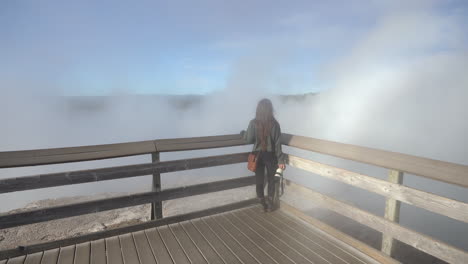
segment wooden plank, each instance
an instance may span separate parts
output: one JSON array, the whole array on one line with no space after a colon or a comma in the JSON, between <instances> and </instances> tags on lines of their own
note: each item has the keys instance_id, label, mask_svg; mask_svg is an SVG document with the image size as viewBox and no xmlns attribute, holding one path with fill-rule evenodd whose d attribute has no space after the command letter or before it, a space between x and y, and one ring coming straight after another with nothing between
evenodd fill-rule
<instances>
[{"instance_id":1,"label":"wooden plank","mask_svg":"<svg viewBox=\"0 0 468 264\"><path fill-rule=\"evenodd\" d=\"M31 245L26 246L21 249L17 248L8 250L0 251L0 259L19 256L33 253L62 246L66 246L75 244L94 240L142 230L155 227L179 222L202 217L209 215L220 213L241 208L259 203L259 199L254 198L252 199L246 200L229 204L193 212L185 214L168 217L158 220L148 221L144 223L96 232L71 238Z\"/></svg>"},{"instance_id":2,"label":"wooden plank","mask_svg":"<svg viewBox=\"0 0 468 264\"><path fill-rule=\"evenodd\" d=\"M113 158L137 155L149 154L156 151L156 145L160 145L171 152L171 145L178 150L176 144L186 144L185 148L190 147L188 144L193 143L197 143L203 148L209 148L209 145L203 146L203 143L210 144L214 141L217 143L227 141L223 144L227 147L234 143L232 146L240 144L234 140L240 140L240 134L202 137L154 140L134 142L74 147L15 151L0 152L0 168L42 165L53 164Z\"/></svg>"},{"instance_id":3,"label":"wooden plank","mask_svg":"<svg viewBox=\"0 0 468 264\"><path fill-rule=\"evenodd\" d=\"M57 249L53 249L45 251L42 258L41 263L42 264L57 264L57 262L59 254L60 249L56 248Z\"/></svg>"},{"instance_id":4,"label":"wooden plank","mask_svg":"<svg viewBox=\"0 0 468 264\"><path fill-rule=\"evenodd\" d=\"M75 254L74 264L88 264L90 263L91 251L91 244L90 242L86 242L84 243L83 243L76 245L76 249Z\"/></svg>"},{"instance_id":5,"label":"wooden plank","mask_svg":"<svg viewBox=\"0 0 468 264\"><path fill-rule=\"evenodd\" d=\"M154 256L144 231L139 231L134 233L133 232L133 237L135 244L135 245L139 258L141 264L157 264L156 260Z\"/></svg>"},{"instance_id":6,"label":"wooden plank","mask_svg":"<svg viewBox=\"0 0 468 264\"><path fill-rule=\"evenodd\" d=\"M463 202L443 197L408 187L403 185L382 180L376 178L353 172L331 166L312 161L291 155L289 155L288 165L298 168L335 180L372 192L422 208L435 213L444 215L454 219L468 223L468 204Z\"/></svg>"},{"instance_id":7,"label":"wooden plank","mask_svg":"<svg viewBox=\"0 0 468 264\"><path fill-rule=\"evenodd\" d=\"M85 183L126 178L140 176L150 175L154 173L162 173L202 168L240 163L247 161L248 153L236 153L234 154L218 155L199 158L186 159L133 165L111 167L96 169L65 172L38 175L4 179L0 180L0 193L4 193L28 190L51 187Z\"/></svg>"},{"instance_id":8,"label":"wooden plank","mask_svg":"<svg viewBox=\"0 0 468 264\"><path fill-rule=\"evenodd\" d=\"M243 221L234 216L230 213L226 213L219 217L230 223L231 224L248 238L264 252L270 257L274 259L277 263L298 263L293 260L281 250L281 247L274 243L275 239L270 234L270 240L265 239L261 234L265 235L268 233L258 233L252 228L241 222ZM300 263L310 263L306 259L302 257L303 258L296 258L296 260L300 260Z\"/></svg>"},{"instance_id":9,"label":"wooden plank","mask_svg":"<svg viewBox=\"0 0 468 264\"><path fill-rule=\"evenodd\" d=\"M157 227L157 229L170 255L174 262L178 264L189 264L190 262L186 254L179 244L178 242L170 230L168 226Z\"/></svg>"},{"instance_id":10,"label":"wooden plank","mask_svg":"<svg viewBox=\"0 0 468 264\"><path fill-rule=\"evenodd\" d=\"M4 152L0 152L0 168L7 168L55 164L71 162L76 162L114 158L147 154L156 151L153 141L147 141L145 142L141 142L118 144L104 145L103 147L99 146L54 149L32 150Z\"/></svg>"},{"instance_id":11,"label":"wooden plank","mask_svg":"<svg viewBox=\"0 0 468 264\"><path fill-rule=\"evenodd\" d=\"M130 233L128 234L121 235L119 236L122 253L124 263L140 263L138 255L133 238L132 234Z\"/></svg>"},{"instance_id":12,"label":"wooden plank","mask_svg":"<svg viewBox=\"0 0 468 264\"><path fill-rule=\"evenodd\" d=\"M160 202L153 202L151 205L151 220L163 218L162 205L162 201L158 201ZM157 192L161 191L161 176L159 172L154 172L152 176L152 190L153 192ZM155 152L153 153L152 154L152 163L156 163L160 162L160 154L159 152Z\"/></svg>"},{"instance_id":13,"label":"wooden plank","mask_svg":"<svg viewBox=\"0 0 468 264\"><path fill-rule=\"evenodd\" d=\"M23 264L26 257L27 256L20 256L18 257L12 258L7 261L7 264Z\"/></svg>"},{"instance_id":14,"label":"wooden plank","mask_svg":"<svg viewBox=\"0 0 468 264\"><path fill-rule=\"evenodd\" d=\"M329 264L330 262L316 252L305 244L300 241L289 233L279 226L272 223L266 219L270 216L259 212L264 209L249 209L250 212L246 213L250 219L259 224L265 229L274 234L275 237L289 245L295 250L303 256L313 263L322 264Z\"/></svg>"},{"instance_id":15,"label":"wooden plank","mask_svg":"<svg viewBox=\"0 0 468 264\"><path fill-rule=\"evenodd\" d=\"M314 226L319 230L323 232L332 237L334 242L340 244L342 248L351 247L353 251L358 250L366 256L370 257L375 260L379 263L386 264L399 264L400 262L390 257L362 242L346 234L323 222L317 219L307 215L303 212L283 201L281 203L282 208L281 211L291 215L291 218L297 217L306 222Z\"/></svg>"},{"instance_id":16,"label":"wooden plank","mask_svg":"<svg viewBox=\"0 0 468 264\"><path fill-rule=\"evenodd\" d=\"M255 176L246 176L248 177L237 178L176 188L164 190L160 192L148 192L102 199L59 206L44 208L0 216L0 229L47 221L85 214L105 211L120 208L132 206L159 201L169 200L196 195L248 186L255 183Z\"/></svg>"},{"instance_id":17,"label":"wooden plank","mask_svg":"<svg viewBox=\"0 0 468 264\"><path fill-rule=\"evenodd\" d=\"M181 223L180 224L186 233L192 241L197 248L208 262L208 263L213 264L221 264L225 263L222 259L213 248L206 239L189 220Z\"/></svg>"},{"instance_id":18,"label":"wooden plank","mask_svg":"<svg viewBox=\"0 0 468 264\"><path fill-rule=\"evenodd\" d=\"M319 256L318 261L322 262L325 260L330 263L335 263L346 264L348 262L338 256L318 242L316 237L312 238L306 236L302 233L298 232L289 226L282 223L273 218L271 213L267 216L264 216L264 219L269 223L275 226L279 229L285 231L290 237L290 239L294 239L312 251Z\"/></svg>"},{"instance_id":19,"label":"wooden plank","mask_svg":"<svg viewBox=\"0 0 468 264\"><path fill-rule=\"evenodd\" d=\"M91 264L106 264L106 244L104 239L100 239L91 242L91 256L90 260Z\"/></svg>"},{"instance_id":20,"label":"wooden plank","mask_svg":"<svg viewBox=\"0 0 468 264\"><path fill-rule=\"evenodd\" d=\"M118 264L124 264L123 260L121 248L120 243L118 236L114 236L116 237L107 238L105 239L106 245L106 255L107 263Z\"/></svg>"},{"instance_id":21,"label":"wooden plank","mask_svg":"<svg viewBox=\"0 0 468 264\"><path fill-rule=\"evenodd\" d=\"M6 259L4 260L0 260L0 264L6 264L7 260Z\"/></svg>"},{"instance_id":22,"label":"wooden plank","mask_svg":"<svg viewBox=\"0 0 468 264\"><path fill-rule=\"evenodd\" d=\"M304 197L312 200L315 204L319 204L339 214L346 216L383 233L391 234L394 238L399 240L420 250L450 263L464 263L468 257L468 253L462 250L430 237L419 233L382 218L333 198L314 191L286 180L288 191L300 193Z\"/></svg>"},{"instance_id":23,"label":"wooden plank","mask_svg":"<svg viewBox=\"0 0 468 264\"><path fill-rule=\"evenodd\" d=\"M43 252L38 252L36 253L27 255L25 260L24 264L40 264L43 256Z\"/></svg>"},{"instance_id":24,"label":"wooden plank","mask_svg":"<svg viewBox=\"0 0 468 264\"><path fill-rule=\"evenodd\" d=\"M260 246L253 242L245 233L238 229L228 221L227 221L220 215L216 215L218 216L209 217L224 229L228 233L247 251L260 263L280 263L271 257L263 250L262 250ZM260 241L255 241L258 242Z\"/></svg>"},{"instance_id":25,"label":"wooden plank","mask_svg":"<svg viewBox=\"0 0 468 264\"><path fill-rule=\"evenodd\" d=\"M365 163L377 166L400 171L429 178L440 181L465 187L468 187L468 166L410 155L364 147L305 137L286 134L282 134L282 143L286 145L351 160Z\"/></svg>"},{"instance_id":26,"label":"wooden plank","mask_svg":"<svg viewBox=\"0 0 468 264\"><path fill-rule=\"evenodd\" d=\"M399 223L400 209L400 201L396 200L392 198L386 198L386 204L384 216L385 219L398 223ZM392 256L394 245L394 239L390 236L386 234L382 234L382 252L390 256ZM403 184L403 173L395 170L390 170L389 175L388 181L397 184Z\"/></svg>"},{"instance_id":27,"label":"wooden plank","mask_svg":"<svg viewBox=\"0 0 468 264\"><path fill-rule=\"evenodd\" d=\"M265 220L261 218L256 218L252 215L256 214L256 212L250 212L251 208L248 210L241 210L232 213L232 215L242 221L256 232L262 236L266 240L273 244L276 248L282 252L296 263L327 263L323 259L319 258L315 255L311 256L310 252L306 251L304 246L299 243L291 242L294 240L293 238L281 233L282 231L275 226ZM269 214L262 214L266 217L270 217Z\"/></svg>"},{"instance_id":28,"label":"wooden plank","mask_svg":"<svg viewBox=\"0 0 468 264\"><path fill-rule=\"evenodd\" d=\"M75 249L75 245L73 245L69 246L60 248L59 256L58 260L58 264L73 264L74 260Z\"/></svg>"},{"instance_id":29,"label":"wooden plank","mask_svg":"<svg viewBox=\"0 0 468 264\"><path fill-rule=\"evenodd\" d=\"M245 249L244 245L240 243L230 234L213 219L209 217L205 217L201 219L204 225L208 226L212 232L216 235L218 239L222 241L225 246L229 248L231 252L235 254L236 258L237 258L243 263L261 263L253 257L251 253Z\"/></svg>"},{"instance_id":30,"label":"wooden plank","mask_svg":"<svg viewBox=\"0 0 468 264\"><path fill-rule=\"evenodd\" d=\"M246 145L248 144L242 139L235 139L233 140L216 141L206 142L199 142L180 144L157 144L157 147L158 151L163 152L181 151L194 150L198 150L212 148L217 148L237 146Z\"/></svg>"},{"instance_id":31,"label":"wooden plank","mask_svg":"<svg viewBox=\"0 0 468 264\"><path fill-rule=\"evenodd\" d=\"M191 225L195 227L199 233L203 236L210 245L222 259L223 259L224 263L235 264L241 264L240 260L237 257L215 233L200 219L190 221ZM215 263L217 262L212 262Z\"/></svg>"},{"instance_id":32,"label":"wooden plank","mask_svg":"<svg viewBox=\"0 0 468 264\"><path fill-rule=\"evenodd\" d=\"M161 263L173 263L173 261L165 245L160 236L159 232L154 228L152 228L144 231L150 245L152 252L156 259L158 264Z\"/></svg>"},{"instance_id":33,"label":"wooden plank","mask_svg":"<svg viewBox=\"0 0 468 264\"><path fill-rule=\"evenodd\" d=\"M191 263L208 263L207 261L198 249L190 238L185 232L181 226L177 223L169 225L169 228L176 239L180 245L183 249Z\"/></svg>"},{"instance_id":34,"label":"wooden plank","mask_svg":"<svg viewBox=\"0 0 468 264\"><path fill-rule=\"evenodd\" d=\"M304 223L300 222L296 219L288 215L284 214L280 211L276 211L271 214L269 218L276 222L280 226L284 225L288 228L290 228L299 233L318 244L329 252L333 254L337 257L348 263L353 263L357 264L368 263L357 256L362 254L355 254L356 250L350 250L348 251L344 248L349 249L349 247L343 247L334 239L330 239L330 236L323 235L323 232L318 232L314 227L316 226L305 226ZM367 257L363 259L369 259Z\"/></svg>"}]
</instances>

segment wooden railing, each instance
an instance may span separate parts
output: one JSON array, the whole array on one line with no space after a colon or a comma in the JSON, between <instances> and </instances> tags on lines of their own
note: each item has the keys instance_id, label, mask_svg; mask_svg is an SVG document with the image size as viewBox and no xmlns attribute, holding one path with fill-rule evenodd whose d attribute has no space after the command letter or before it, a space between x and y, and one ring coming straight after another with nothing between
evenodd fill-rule
<instances>
[{"instance_id":1,"label":"wooden railing","mask_svg":"<svg viewBox=\"0 0 468 264\"><path fill-rule=\"evenodd\" d=\"M168 161L159 161L160 152L182 151L247 145L238 134L221 136L157 140L128 143L78 147L36 150L0 152L0 168L6 168L54 164L70 162L85 161L151 154L153 162L149 163L87 170L45 174L20 177L14 177L0 180L0 194L52 187L119 179L148 175L153 175L153 186L152 191L45 208L35 209L17 213L0 215L0 229L8 228L86 214L150 203L152 204L152 220L145 223L121 228L97 232L78 237L32 245L21 245L17 248L0 252L0 259L31 253L56 247L69 245L85 241L102 238L185 220L243 207L249 204L257 203L259 199L253 199L191 213L170 217L163 217L162 206L162 201L242 187L255 184L255 177L251 176L168 189L161 189L161 173L187 170L232 164L246 162L248 153L241 153Z\"/></svg>"},{"instance_id":2,"label":"wooden railing","mask_svg":"<svg viewBox=\"0 0 468 264\"><path fill-rule=\"evenodd\" d=\"M324 207L383 233L382 250L385 254L392 255L393 239L397 239L418 249L450 263L468 263L468 253L463 250L450 245L402 226L398 224L400 202L402 202L467 223L468 223L468 204L463 202L429 193L402 185L404 172L468 188L468 166L369 148L293 135L283 134L282 139L284 145L355 161L389 169L389 177L387 181L328 165L319 163L292 155L288 155L288 165L301 169L369 191L386 197L385 217L381 217L355 207L349 204L305 187L297 183L287 180L286 192L300 193L304 198L309 199L315 204L320 204Z\"/></svg>"},{"instance_id":3,"label":"wooden railing","mask_svg":"<svg viewBox=\"0 0 468 264\"><path fill-rule=\"evenodd\" d=\"M254 176L245 177L170 189L162 189L160 178L162 173L246 162L248 153L242 153L169 161L159 161L160 152L180 151L246 145L239 135L231 135L191 138L157 140L118 144L39 150L0 152L0 168L43 165L114 158L148 154L152 155L152 163L59 173L54 173L6 179L0 179L0 193L5 193L68 185L126 178L153 174L153 190L148 192L33 210L0 216L0 229L35 223L79 215L148 203L152 203L152 220L142 224L88 234L83 236L18 248L0 252L0 259L125 233L189 219L237 208L258 202L254 199L192 213L171 217L164 217L162 213L161 201L252 185L255 181ZM300 193L305 198L311 199L315 204L319 203L329 209L359 222L383 233L383 252L391 256L393 239L397 239L429 254L451 263L464 263L468 258L467 252L402 226L398 224L400 201L464 222L468 224L468 204L412 188L402 185L404 172L468 188L468 166L346 144L286 134L282 134L282 144L289 146L368 164L389 169L389 180L387 181L294 156L288 154L288 165L295 167L375 193L385 196L387 200L384 217L377 216L336 199L287 180L287 191Z\"/></svg>"}]
</instances>

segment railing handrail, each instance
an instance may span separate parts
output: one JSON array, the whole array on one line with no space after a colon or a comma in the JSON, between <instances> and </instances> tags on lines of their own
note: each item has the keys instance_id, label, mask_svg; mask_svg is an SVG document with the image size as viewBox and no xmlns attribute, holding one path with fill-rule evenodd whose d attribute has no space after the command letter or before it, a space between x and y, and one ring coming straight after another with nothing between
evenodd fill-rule
<instances>
[{"instance_id":1,"label":"railing handrail","mask_svg":"<svg viewBox=\"0 0 468 264\"><path fill-rule=\"evenodd\" d=\"M454 163L437 160L410 155L371 148L318 139L302 136L287 134L282 134L282 144L289 146L337 157L395 170L424 177L439 181L457 185L464 187L468 187L468 166Z\"/></svg>"},{"instance_id":2,"label":"railing handrail","mask_svg":"<svg viewBox=\"0 0 468 264\"><path fill-rule=\"evenodd\" d=\"M8 168L30 166L56 164L62 163L117 158L131 156L148 154L156 152L165 152L215 148L245 145L245 141L241 139L240 134L231 134L227 135L184 138L166 139L110 144L74 147L43 149L0 152L0 168Z\"/></svg>"}]
</instances>

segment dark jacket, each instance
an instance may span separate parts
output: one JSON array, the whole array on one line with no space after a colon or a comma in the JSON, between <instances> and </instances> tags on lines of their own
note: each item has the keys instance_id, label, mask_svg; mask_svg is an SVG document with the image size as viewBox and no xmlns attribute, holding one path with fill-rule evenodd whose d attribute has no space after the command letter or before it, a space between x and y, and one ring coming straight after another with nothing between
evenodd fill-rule
<instances>
[{"instance_id":1,"label":"dark jacket","mask_svg":"<svg viewBox=\"0 0 468 264\"><path fill-rule=\"evenodd\" d=\"M282 151L281 142L281 131L280 126L278 122L274 122L273 126L267 139L267 147L266 151L270 152L274 152L279 164L285 164L285 156ZM257 138L255 119L250 121L247 131L244 133L243 138L249 143L254 144L253 151L262 151L261 143Z\"/></svg>"}]
</instances>

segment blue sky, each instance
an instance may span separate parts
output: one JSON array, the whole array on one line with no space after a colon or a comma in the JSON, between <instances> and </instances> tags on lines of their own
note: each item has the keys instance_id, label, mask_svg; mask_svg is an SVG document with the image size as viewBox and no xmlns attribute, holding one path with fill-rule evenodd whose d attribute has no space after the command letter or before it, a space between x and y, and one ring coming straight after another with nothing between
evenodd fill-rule
<instances>
[{"instance_id":1,"label":"blue sky","mask_svg":"<svg viewBox=\"0 0 468 264\"><path fill-rule=\"evenodd\" d=\"M312 1L308 0L292 1L228 1L209 0L191 1L174 0L170 1L61 1L49 0L37 1L0 1L0 84L3 89L26 89L70 95L99 95L123 92L134 93L206 94L238 85L237 78L247 78L244 82L252 81L270 92L283 94L294 93L316 92L327 88L327 83L321 76L320 72L350 50L383 17L391 10L429 10L436 13L458 13L466 11L466 4L462 1L400 1L354 0Z\"/></svg>"}]
</instances>

